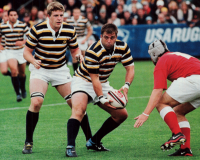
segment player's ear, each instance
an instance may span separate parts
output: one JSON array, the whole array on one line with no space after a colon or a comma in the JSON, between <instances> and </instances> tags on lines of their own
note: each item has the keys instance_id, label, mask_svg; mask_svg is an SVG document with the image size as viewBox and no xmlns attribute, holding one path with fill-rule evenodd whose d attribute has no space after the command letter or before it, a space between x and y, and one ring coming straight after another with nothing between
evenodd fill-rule
<instances>
[{"instance_id":1,"label":"player's ear","mask_svg":"<svg viewBox=\"0 0 200 160\"><path fill-rule=\"evenodd\" d=\"M102 39L102 34L100 36Z\"/></svg>"}]
</instances>

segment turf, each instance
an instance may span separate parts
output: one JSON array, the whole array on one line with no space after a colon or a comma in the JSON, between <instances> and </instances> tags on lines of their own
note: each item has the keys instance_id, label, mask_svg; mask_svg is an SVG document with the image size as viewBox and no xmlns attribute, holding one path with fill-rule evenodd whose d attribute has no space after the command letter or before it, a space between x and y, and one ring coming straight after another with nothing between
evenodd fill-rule
<instances>
[{"instance_id":1,"label":"turf","mask_svg":"<svg viewBox=\"0 0 200 160\"><path fill-rule=\"evenodd\" d=\"M23 155L22 150L25 138L25 118L30 102L30 97L28 97L21 102L17 103L13 88L9 77L0 76L0 160L23 160L27 159L42 160L68 159L65 155L65 150L67 142L66 128L67 122L71 113L70 107L66 105L64 100L50 84L43 105L40 112L39 121L34 134L34 141L33 154L29 155ZM129 90L129 101L127 107L129 115L128 119L124 123L111 133L104 137L102 141L105 147L110 149L110 152L100 152L88 151L85 146L86 143L84 135L81 129L80 130L76 142L76 149L78 156L76 159L86 160L101 159L117 160L126 159L145 160L149 159L153 160L178 159L183 159L182 157L168 157L167 155L174 152L175 149L163 153L160 149L160 146L171 137L171 133L167 125L165 124L156 110L153 111L148 120L142 127L137 129L133 127L135 121L134 118L143 112L143 111L146 106L153 87L153 69L154 67L151 61L135 61L135 78ZM199 130L200 132L198 109L187 116L191 126L191 147L194 155L193 159L200 159ZM106 112L97 107L90 104L87 109L93 134L99 129L102 124L109 116ZM115 69L114 72L109 79L110 83L115 89L119 89L125 82L125 70L121 64L118 64ZM29 72L27 67L27 79L26 86L28 91L29 79ZM184 159L190 159L192 157L185 157Z\"/></svg>"}]
</instances>

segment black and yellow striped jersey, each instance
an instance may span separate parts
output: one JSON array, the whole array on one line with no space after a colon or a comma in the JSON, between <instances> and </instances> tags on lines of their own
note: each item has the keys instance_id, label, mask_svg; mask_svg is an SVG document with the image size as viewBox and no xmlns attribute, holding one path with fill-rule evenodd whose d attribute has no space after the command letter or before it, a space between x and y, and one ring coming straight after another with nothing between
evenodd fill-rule
<instances>
[{"instance_id":1,"label":"black and yellow striped jersey","mask_svg":"<svg viewBox=\"0 0 200 160\"><path fill-rule=\"evenodd\" d=\"M84 16L79 16L79 18L76 22L73 16L71 18L67 19L67 23L75 27L76 29L77 37L82 37L86 35L85 32L88 26L89 28L91 25L87 18L83 17Z\"/></svg>"},{"instance_id":2,"label":"black and yellow striped jersey","mask_svg":"<svg viewBox=\"0 0 200 160\"><path fill-rule=\"evenodd\" d=\"M133 57L132 57L130 48L128 47L127 43L117 40L116 41L114 45L114 51L110 54L103 46L100 38L100 40L92 44L86 51L85 55L84 60L79 67L75 72L75 76L77 76L87 81L91 82L91 77L90 79L89 73L92 74L99 74L99 78L101 83L105 83L111 74L116 64L120 62L122 63L124 67L132 65L134 65Z\"/></svg>"},{"instance_id":3,"label":"black and yellow striped jersey","mask_svg":"<svg viewBox=\"0 0 200 160\"><path fill-rule=\"evenodd\" d=\"M24 46L25 45L19 46L17 46L15 45L16 41L23 41L24 39L25 34L27 36L29 31L29 27L25 24L27 23L22 22L17 20L13 27L9 24L9 20L7 23L2 23L1 25L1 29L0 36L5 39L4 40L5 44L4 42L5 49L17 50L23 48Z\"/></svg>"},{"instance_id":4,"label":"black and yellow striped jersey","mask_svg":"<svg viewBox=\"0 0 200 160\"><path fill-rule=\"evenodd\" d=\"M1 37L1 44L4 48L5 46L5 36L3 34ZM1 30L1 25L5 24L7 23L2 22L0 25L0 34L1 36L2 28Z\"/></svg>"},{"instance_id":5,"label":"black and yellow striped jersey","mask_svg":"<svg viewBox=\"0 0 200 160\"><path fill-rule=\"evenodd\" d=\"M64 22L62 24L58 32L58 35L56 35L55 31L51 28L49 23L49 19L47 19L47 20L33 26L30 31L29 34L26 44L26 46L32 49L35 49L35 56L34 54L35 59L40 60L41 60L41 67L43 68L50 69L54 69L59 68L66 64L66 60L65 55L67 47L68 45L70 49L74 49L78 48L77 37L76 32L74 27Z\"/></svg>"}]
</instances>

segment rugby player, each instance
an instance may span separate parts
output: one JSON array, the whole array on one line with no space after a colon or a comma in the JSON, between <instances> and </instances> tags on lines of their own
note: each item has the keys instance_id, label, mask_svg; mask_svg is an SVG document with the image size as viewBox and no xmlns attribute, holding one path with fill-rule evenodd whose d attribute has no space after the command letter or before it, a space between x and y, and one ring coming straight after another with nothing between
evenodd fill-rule
<instances>
[{"instance_id":1,"label":"rugby player","mask_svg":"<svg viewBox=\"0 0 200 160\"><path fill-rule=\"evenodd\" d=\"M1 44L0 45L0 69L1 73L5 76L11 76L11 73L8 69L8 64L6 55L5 44L5 39L3 35L0 39ZM7 23L8 19L8 12L6 11L4 11L2 15L2 22L0 25L0 34L1 36L1 24L5 24Z\"/></svg>"},{"instance_id":2,"label":"rugby player","mask_svg":"<svg viewBox=\"0 0 200 160\"><path fill-rule=\"evenodd\" d=\"M101 141L103 137L116 128L123 122L125 121L128 115L126 109L118 109L110 104L111 100L110 102L106 97L109 90L114 89L109 84L108 79L114 68L117 63L121 62L126 69L125 84L119 91L123 91L127 101L128 101L127 95L129 87L134 77L134 64L130 49L126 43L116 39L118 31L117 27L113 24L105 24L101 30L101 39L90 46L86 51L85 57L83 62L75 72L75 76L73 78L71 87L72 91L72 114L69 120L68 119L67 130L68 142L66 152L66 156L71 157L77 157L75 149L75 140L79 130L80 122L81 122L87 107L88 103L92 102L96 104L111 115L103 124L102 126L95 134L86 144L87 149L90 149L98 151L110 151L107 149L102 145Z\"/></svg>"},{"instance_id":3,"label":"rugby player","mask_svg":"<svg viewBox=\"0 0 200 160\"><path fill-rule=\"evenodd\" d=\"M2 24L1 27L1 33L5 38L5 44L6 54L8 62L8 67L10 68L11 72L11 77L13 86L17 96L17 102L23 101L22 100L22 98L26 98L27 95L25 87L26 75L25 76L26 61L23 57L23 52L26 40L26 37L28 34L29 29L26 23L19 21L17 12L15 9L10 9L8 12L8 17L9 19L6 24Z\"/></svg>"},{"instance_id":4,"label":"rugby player","mask_svg":"<svg viewBox=\"0 0 200 160\"><path fill-rule=\"evenodd\" d=\"M67 19L67 23L75 27L76 28L77 36L77 41L79 45L80 50L81 48L82 55L86 54L85 53L85 51L88 47L88 38L92 35L93 31L93 30L90 23L87 18L86 18L83 16L81 16L81 10L78 8L74 8L73 11L73 15L72 17ZM78 67L78 62L75 60L73 60L73 67L75 71ZM84 33L86 32L87 34ZM87 29L87 33L86 31Z\"/></svg>"},{"instance_id":5,"label":"rugby player","mask_svg":"<svg viewBox=\"0 0 200 160\"><path fill-rule=\"evenodd\" d=\"M200 61L196 58L184 53L176 52L170 52L165 43L161 40L157 40L150 44L148 52L150 55L152 60L155 65L154 74L154 88L153 90L146 108L142 114L135 118L136 120L134 127L138 127L142 126L144 122L148 119L149 115L155 107L158 111L165 122L169 127L172 133L172 137L165 143L161 147L162 150L167 150L173 148L175 145L180 144L179 150L168 156L192 156L192 153L190 149L190 125L188 121L185 116L188 113L192 111L200 106L200 68ZM173 82L168 89L167 87L167 79ZM163 93L164 89L166 91Z\"/></svg>"},{"instance_id":6,"label":"rugby player","mask_svg":"<svg viewBox=\"0 0 200 160\"><path fill-rule=\"evenodd\" d=\"M65 100L71 108L71 77L69 68L66 65L65 53L68 45L69 47L73 58L78 58L82 63L83 57L77 43L76 38L77 36L74 27L69 25L63 21L64 7L61 3L57 2L51 2L47 7L48 19L45 21L35 25L30 31L26 44L24 52L24 57L30 64L29 69L31 73L30 76L30 91L31 103L26 115L26 135L25 144L22 153L25 154L31 154L33 145L33 134L39 118L39 112L44 100L45 95L47 91L49 83L56 88L59 93ZM86 112L85 111L83 120L81 125L86 136L87 141L92 135L89 124L88 119ZM32 52L35 48L35 53L33 57Z\"/></svg>"}]
</instances>

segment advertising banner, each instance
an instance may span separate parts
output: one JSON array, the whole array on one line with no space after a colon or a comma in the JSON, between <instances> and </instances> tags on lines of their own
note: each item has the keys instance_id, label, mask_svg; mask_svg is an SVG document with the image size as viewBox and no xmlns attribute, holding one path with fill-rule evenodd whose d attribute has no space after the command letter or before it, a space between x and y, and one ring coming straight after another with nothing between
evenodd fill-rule
<instances>
[{"instance_id":1,"label":"advertising banner","mask_svg":"<svg viewBox=\"0 0 200 160\"><path fill-rule=\"evenodd\" d=\"M122 26L118 27L118 39L127 42L127 43L131 50L134 59L146 59L151 57L148 54L148 47L150 43L157 39L161 39L166 42L167 45L169 50L174 52L176 51L186 53L196 57L200 57L200 29L199 27L195 27L191 28L184 24L179 24L175 25L171 24L164 24L160 25L141 25L131 26L133 25ZM97 28L93 28L95 35L96 33L99 37L100 35L101 27L95 27Z\"/></svg>"}]
</instances>

